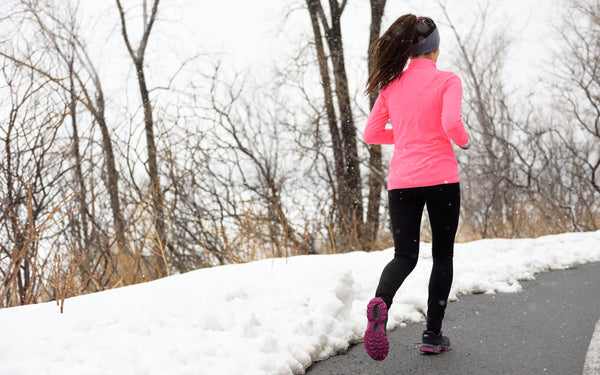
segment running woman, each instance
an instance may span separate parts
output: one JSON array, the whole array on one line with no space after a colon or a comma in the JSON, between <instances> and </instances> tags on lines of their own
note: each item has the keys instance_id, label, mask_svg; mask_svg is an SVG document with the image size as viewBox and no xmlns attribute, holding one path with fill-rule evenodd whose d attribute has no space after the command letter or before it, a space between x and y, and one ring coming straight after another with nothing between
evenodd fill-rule
<instances>
[{"instance_id":1,"label":"running woman","mask_svg":"<svg viewBox=\"0 0 600 375\"><path fill-rule=\"evenodd\" d=\"M367 83L367 93L380 92L366 123L363 140L370 144L393 144L394 148L388 176L388 198L395 250L394 257L383 270L374 298L367 305L368 326L364 336L364 345L368 354L375 360L382 360L387 356L389 345L386 333L387 315L397 291L417 264L419 249L421 220L423 209L426 204L431 225L433 265L428 288L427 326L422 336L421 351L425 353L440 353L451 349L450 340L442 334L442 322L453 277L453 247L459 219L460 193L458 165L451 141L463 149L469 148L469 137L464 126L461 113L462 87L460 78L454 73L438 70L436 64L439 53L440 34L433 19L407 14L398 18L370 48L373 67ZM385 128L389 119L392 129Z\"/></svg>"}]
</instances>

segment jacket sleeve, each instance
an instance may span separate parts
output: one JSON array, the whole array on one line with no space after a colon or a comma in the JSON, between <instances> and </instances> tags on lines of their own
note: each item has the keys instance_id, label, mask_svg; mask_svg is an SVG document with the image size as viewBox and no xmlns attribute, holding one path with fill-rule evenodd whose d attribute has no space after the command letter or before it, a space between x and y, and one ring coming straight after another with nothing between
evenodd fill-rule
<instances>
[{"instance_id":1,"label":"jacket sleeve","mask_svg":"<svg viewBox=\"0 0 600 375\"><path fill-rule=\"evenodd\" d=\"M385 97L380 93L371 111L366 124L364 132L364 141L368 144L394 144L393 129L386 129L386 125L389 119L389 115L385 101Z\"/></svg>"},{"instance_id":2,"label":"jacket sleeve","mask_svg":"<svg viewBox=\"0 0 600 375\"><path fill-rule=\"evenodd\" d=\"M460 78L456 75L453 74L451 78L447 81L445 89L443 93L442 116L442 126L445 132L454 143L459 146L465 146L469 141L469 137L462 120L461 108L462 100L462 84Z\"/></svg>"}]
</instances>

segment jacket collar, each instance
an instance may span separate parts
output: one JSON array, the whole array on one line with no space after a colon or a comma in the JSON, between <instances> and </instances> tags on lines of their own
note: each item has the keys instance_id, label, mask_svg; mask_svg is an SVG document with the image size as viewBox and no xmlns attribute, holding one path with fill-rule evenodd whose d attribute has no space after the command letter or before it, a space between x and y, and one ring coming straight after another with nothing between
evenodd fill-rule
<instances>
[{"instance_id":1,"label":"jacket collar","mask_svg":"<svg viewBox=\"0 0 600 375\"><path fill-rule=\"evenodd\" d=\"M426 58L418 58L416 59L411 59L409 64L408 69L423 69L436 68L436 62L430 59Z\"/></svg>"}]
</instances>

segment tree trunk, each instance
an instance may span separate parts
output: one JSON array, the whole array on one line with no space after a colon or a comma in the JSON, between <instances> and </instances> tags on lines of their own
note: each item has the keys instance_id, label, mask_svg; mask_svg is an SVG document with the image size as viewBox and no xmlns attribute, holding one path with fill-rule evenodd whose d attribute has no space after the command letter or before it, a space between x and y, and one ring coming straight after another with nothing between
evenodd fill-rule
<instances>
[{"instance_id":1,"label":"tree trunk","mask_svg":"<svg viewBox=\"0 0 600 375\"><path fill-rule=\"evenodd\" d=\"M120 195L118 182L119 178L116 166L112 143L109 131L106 123L104 111L105 111L105 106L103 94L100 91L97 96L97 108L96 119L102 135L102 147L105 158L107 176L105 180L110 198L110 204L114 223L117 246L119 253L124 253L127 249L125 237L125 223L121 213L121 207L119 197Z\"/></svg>"},{"instance_id":2,"label":"tree trunk","mask_svg":"<svg viewBox=\"0 0 600 375\"><path fill-rule=\"evenodd\" d=\"M152 108L145 78L143 66L145 51L148 41L156 16L158 8L159 0L154 0L149 20L147 17L146 10L146 4L145 0L143 4L144 20L144 31L137 50L134 51L128 36L124 11L120 0L116 0L120 16L122 33L123 39L135 67L144 111L144 120L147 145L148 159L148 172L151 184L152 194L151 200L154 213L156 241L156 250L155 255L157 263L157 277L161 277L168 274L168 269L166 249L167 249L166 228L164 213L164 202L163 193L160 184L160 177L157 159L157 153L156 144L154 136L154 123L152 113Z\"/></svg>"},{"instance_id":3,"label":"tree trunk","mask_svg":"<svg viewBox=\"0 0 600 375\"><path fill-rule=\"evenodd\" d=\"M345 166L344 177L346 190L345 195L341 196L339 204L342 211L342 224L341 231L349 236L342 237L345 241L339 244L349 250L360 249L360 239L363 229L363 205L359 162L356 137L356 130L353 118L348 82L345 66L341 29L341 17L343 10L336 0L330 0L331 26L326 31L326 38L331 56L336 87L336 93L340 117L340 124Z\"/></svg>"},{"instance_id":4,"label":"tree trunk","mask_svg":"<svg viewBox=\"0 0 600 375\"><path fill-rule=\"evenodd\" d=\"M333 92L331 86L331 79L329 74L328 61L322 38L323 38L318 17L321 8L319 0L307 0L307 4L314 36L315 45L321 78L321 83L324 95L324 102L326 110L329 130L331 138L337 191L333 191L333 209L338 212L338 220L337 227L341 226L342 215L340 215L339 199L346 196L344 152L337 117L334 106ZM337 244L337 238L332 239L335 248Z\"/></svg>"},{"instance_id":5,"label":"tree trunk","mask_svg":"<svg viewBox=\"0 0 600 375\"><path fill-rule=\"evenodd\" d=\"M148 157L148 172L151 182L153 208L155 217L156 233L158 249L161 253L158 257L159 269L159 277L165 275L167 270L166 255L166 229L164 213L164 199L162 190L160 186L160 176L158 166L156 144L154 134L154 124L153 120L152 109L143 69L143 58L139 58L135 63L139 87L144 110L144 118Z\"/></svg>"},{"instance_id":6,"label":"tree trunk","mask_svg":"<svg viewBox=\"0 0 600 375\"><path fill-rule=\"evenodd\" d=\"M69 108L73 133L72 134L72 155L74 159L74 176L77 189L75 198L79 208L78 214L74 216L76 221L74 231L74 235L78 237L79 249L75 250L83 257L79 267L79 271L81 278L85 280L89 279L91 275L88 267L92 264L90 248L91 242L88 220L89 216L88 204L86 200L87 194L83 172L82 163L82 157L80 151L80 142L77 119L77 105L78 97L75 86L75 80L73 67L74 61L72 56L68 62L69 76Z\"/></svg>"},{"instance_id":7,"label":"tree trunk","mask_svg":"<svg viewBox=\"0 0 600 375\"><path fill-rule=\"evenodd\" d=\"M364 239L362 245L365 250L371 250L373 249L379 227L379 212L381 200L381 191L384 184L383 175L382 156L381 145L368 145L370 173L368 183L369 191L365 229L365 235L361 237ZM369 47L379 38L386 0L371 0L371 18L369 42ZM369 98L370 109L372 108L377 97L377 93L370 93ZM369 57L368 62L368 71L371 72L373 62Z\"/></svg>"},{"instance_id":8,"label":"tree trunk","mask_svg":"<svg viewBox=\"0 0 600 375\"><path fill-rule=\"evenodd\" d=\"M336 225L338 241L336 245L346 251L361 248L360 240L363 230L363 206L360 174L355 125L353 119L351 102L345 65L340 22L346 1L339 4L337 0L329 0L331 20L329 22L319 0L306 0L313 28L315 42L324 92L330 130L332 140L338 186L337 219ZM330 87L330 81L328 67L329 60L326 56L322 42L323 37L319 23L319 19L323 29L329 52L335 83L335 95L339 112L339 126L335 114L333 94Z\"/></svg>"}]
</instances>

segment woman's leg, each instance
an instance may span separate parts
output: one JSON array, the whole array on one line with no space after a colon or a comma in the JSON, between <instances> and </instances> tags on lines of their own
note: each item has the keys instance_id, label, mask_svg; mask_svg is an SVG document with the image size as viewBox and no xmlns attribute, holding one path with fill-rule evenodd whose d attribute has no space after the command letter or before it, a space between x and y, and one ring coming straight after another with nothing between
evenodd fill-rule
<instances>
[{"instance_id":1,"label":"woman's leg","mask_svg":"<svg viewBox=\"0 0 600 375\"><path fill-rule=\"evenodd\" d=\"M389 310L395 294L405 279L412 271L415 267L418 259L419 249L421 218L425 201L421 193L421 188L411 188L409 189L396 189L388 192L389 200L389 208L395 248L395 253L394 257L383 270L376 292L376 297L382 298Z\"/></svg>"},{"instance_id":2,"label":"woman's leg","mask_svg":"<svg viewBox=\"0 0 600 375\"><path fill-rule=\"evenodd\" d=\"M427 194L427 208L431 225L432 237L432 249L433 265L430 278L427 319L427 330L438 333L441 329L453 277L453 247L459 219L460 203L460 185L456 183L429 187Z\"/></svg>"}]
</instances>

